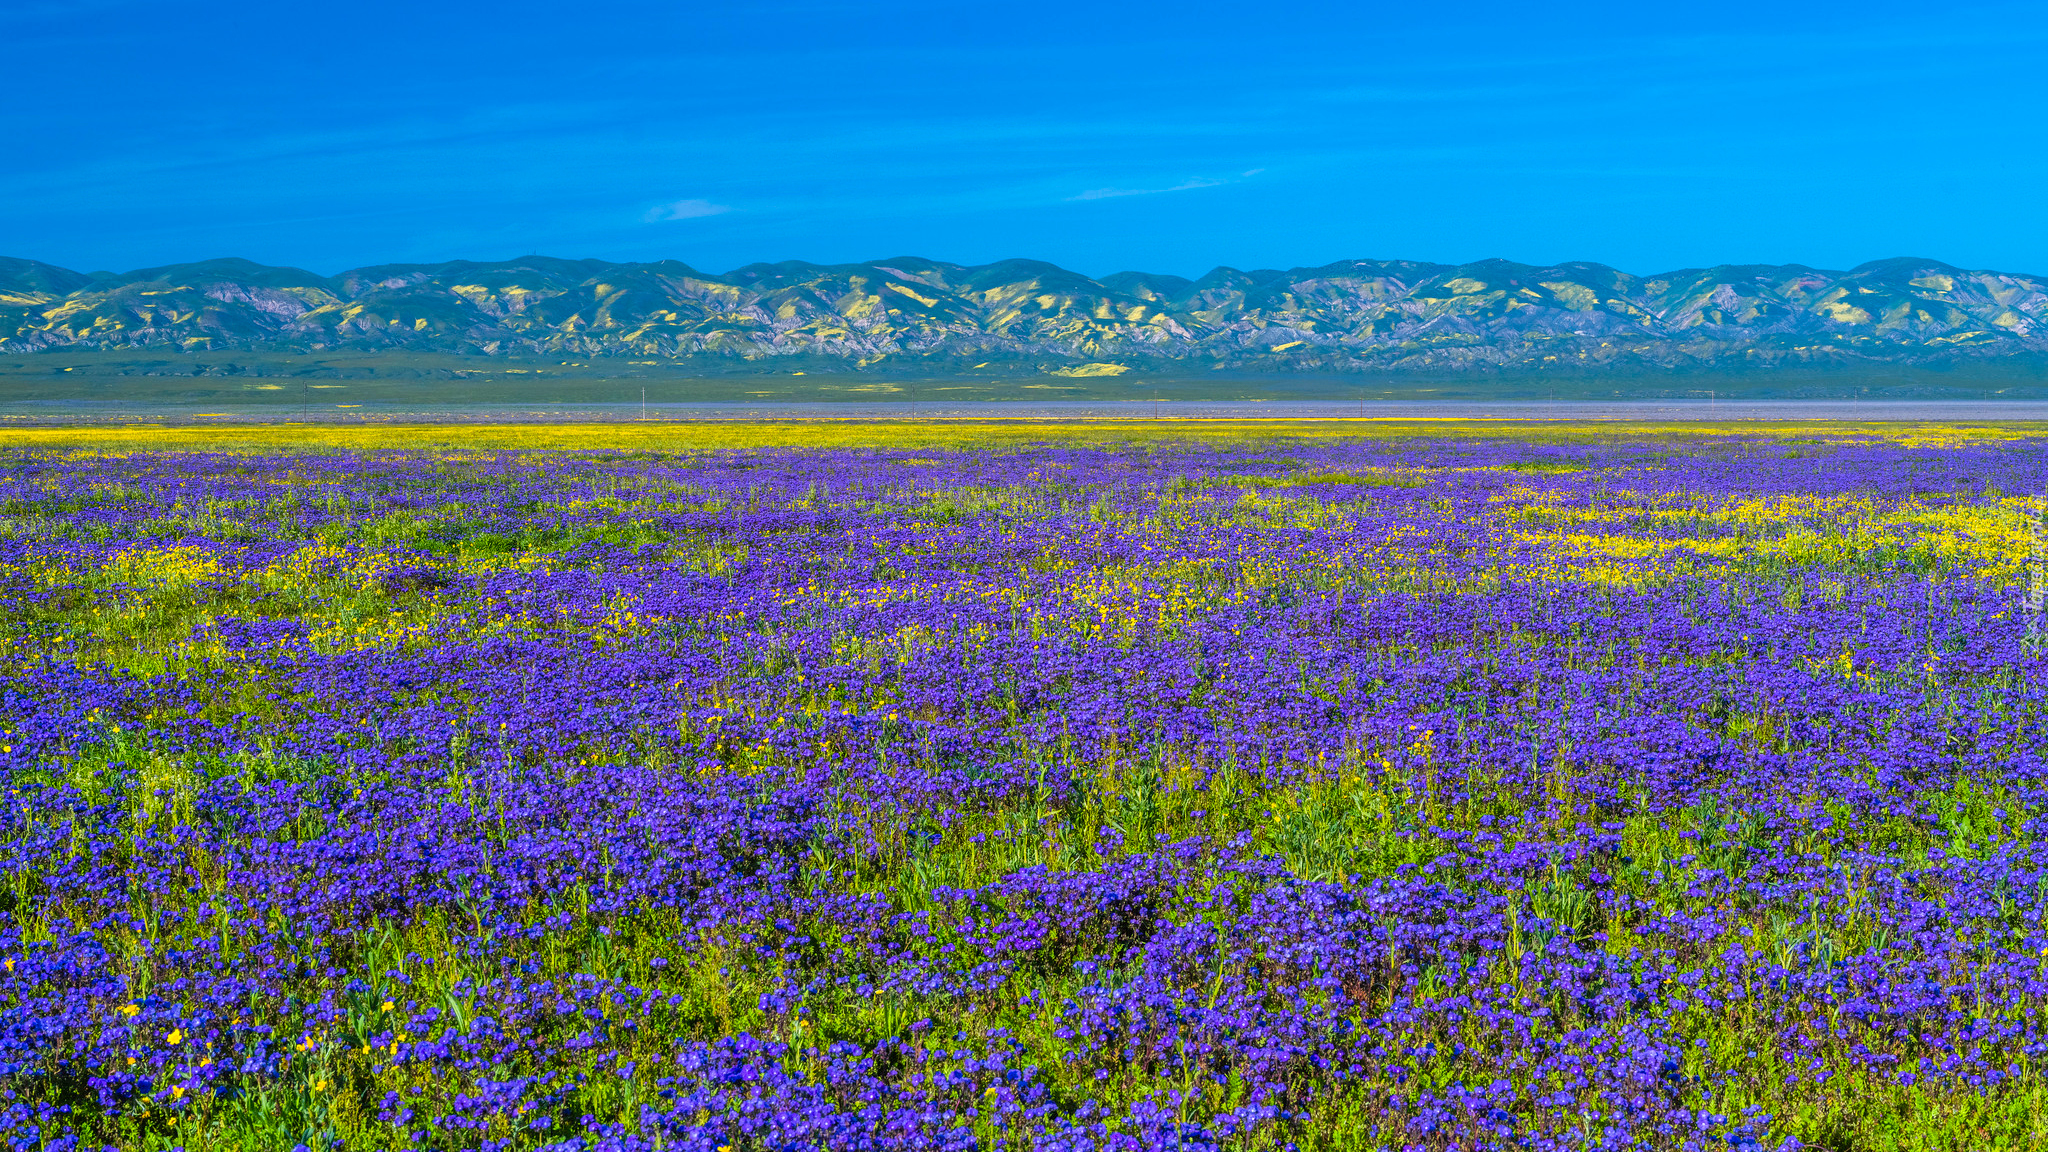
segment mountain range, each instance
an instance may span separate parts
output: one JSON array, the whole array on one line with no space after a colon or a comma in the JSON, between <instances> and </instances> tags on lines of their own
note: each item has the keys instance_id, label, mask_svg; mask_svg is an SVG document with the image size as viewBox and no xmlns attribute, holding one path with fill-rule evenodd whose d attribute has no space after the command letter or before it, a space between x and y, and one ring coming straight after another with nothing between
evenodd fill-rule
<instances>
[{"instance_id":1,"label":"mountain range","mask_svg":"<svg viewBox=\"0 0 2048 1152\"><path fill-rule=\"evenodd\" d=\"M31 260L0 257L0 354L72 349L336 351L390 349L480 355L561 355L705 361L775 370L816 360L847 369L1010 366L1065 375L1218 368L1326 373L1533 370L1560 373L1875 364L1938 366L1995 360L2038 362L2048 349L2048 278L1896 257L1837 272L1794 265L1721 266L1640 276L1584 261L1540 268L1499 259L1460 265L1354 259L1312 268L1242 271L1222 266L1197 279L1129 271L1096 278L1022 258L972 266L907 257L854 264L761 263L714 275L675 261L625 263L532 256L509 261L381 265L329 275L229 258L116 273L82 273Z\"/></svg>"}]
</instances>

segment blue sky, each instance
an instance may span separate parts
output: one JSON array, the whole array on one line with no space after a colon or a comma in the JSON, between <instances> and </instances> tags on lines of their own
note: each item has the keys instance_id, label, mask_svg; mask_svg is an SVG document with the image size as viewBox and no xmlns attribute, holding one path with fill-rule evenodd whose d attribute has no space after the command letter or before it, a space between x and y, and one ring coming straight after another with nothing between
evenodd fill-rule
<instances>
[{"instance_id":1,"label":"blue sky","mask_svg":"<svg viewBox=\"0 0 2048 1152\"><path fill-rule=\"evenodd\" d=\"M1595 260L1640 273L1736 261L1843 267L1890 255L1925 255L1965 266L2048 273L2048 122L2036 105L2048 47L2048 7L2037 3L1660 5L1591 3L1038 5L889 3L360 3L337 6L0 0L12 108L0 130L0 251L90 271L235 255L329 272L372 263L552 256L682 260L713 272L760 260L848 261L910 254L973 263L1020 255L1094 273L1306 266L1344 258Z\"/></svg>"}]
</instances>

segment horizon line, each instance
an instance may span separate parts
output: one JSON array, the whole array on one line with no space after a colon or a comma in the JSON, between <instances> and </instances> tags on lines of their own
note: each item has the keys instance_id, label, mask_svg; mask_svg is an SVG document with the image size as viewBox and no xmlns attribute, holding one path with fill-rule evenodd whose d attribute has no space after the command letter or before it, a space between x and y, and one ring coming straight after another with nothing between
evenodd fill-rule
<instances>
[{"instance_id":1,"label":"horizon line","mask_svg":"<svg viewBox=\"0 0 2048 1152\"><path fill-rule=\"evenodd\" d=\"M258 269L302 272L326 280L381 269L429 270L465 265L492 267L535 261L646 268L675 262L695 273L723 279L751 269L796 266L821 269L884 268L892 264L917 262L975 272L1008 264L1034 264L1099 282L1121 276L1169 277L1194 283L1220 272L1251 275L1317 272L1343 265L1413 265L1451 271L1500 264L1539 272L1577 267L1602 269L1641 280L1726 269L1784 269L1839 276L1894 263L1921 263L1962 272L2014 274L2045 278L2004 268L1965 268L1934 257L1899 255L1872 259L1842 270L1794 262L1727 262L1640 273L1592 260L1569 260L1544 264L1497 256L1457 263L1405 258L1343 257L1323 264L1245 268L1219 262L1196 277L1131 268L1095 276L1037 257L1013 256L976 264L907 254L831 263L795 258L753 261L722 271L709 271L674 256L650 260L614 260L593 256L575 258L531 252L499 260L458 259L357 265L328 274L296 264L268 264L246 257L229 255L114 271L103 269L84 271L30 257L0 255L0 261L17 261L99 281L213 264L242 263Z\"/></svg>"}]
</instances>

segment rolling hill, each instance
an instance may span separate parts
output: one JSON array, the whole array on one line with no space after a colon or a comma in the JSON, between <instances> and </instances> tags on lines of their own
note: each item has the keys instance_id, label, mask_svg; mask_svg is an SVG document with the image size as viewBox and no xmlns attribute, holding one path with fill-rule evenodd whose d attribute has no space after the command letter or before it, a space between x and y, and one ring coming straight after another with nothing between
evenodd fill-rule
<instances>
[{"instance_id":1,"label":"rolling hill","mask_svg":"<svg viewBox=\"0 0 2048 1152\"><path fill-rule=\"evenodd\" d=\"M2048 278L1897 257L1838 272L1797 266L1723 266L1638 276L1590 262L1537 267L1497 259L1462 266L1364 259L1283 271L1218 268L1197 279L1125 271L1098 279L1022 258L974 267L909 257L856 264L761 263L714 275L675 261L620 263L532 256L510 261L375 266L330 275L231 258L114 273L81 273L26 259L0 258L0 354L92 349L335 351L401 350L478 356L558 355L700 361L775 371L817 361L839 370L998 367L1072 375L1220 368L1281 373L1532 371L1570 375L1872 364L1942 366L2012 360L2037 363L2048 350Z\"/></svg>"}]
</instances>

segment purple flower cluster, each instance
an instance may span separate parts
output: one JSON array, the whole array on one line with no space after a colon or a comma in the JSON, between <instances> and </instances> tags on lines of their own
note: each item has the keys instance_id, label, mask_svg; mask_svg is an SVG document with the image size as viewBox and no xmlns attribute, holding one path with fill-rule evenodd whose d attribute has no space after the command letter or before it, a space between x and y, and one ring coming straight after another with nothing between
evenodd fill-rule
<instances>
[{"instance_id":1,"label":"purple flower cluster","mask_svg":"<svg viewBox=\"0 0 2048 1152\"><path fill-rule=\"evenodd\" d=\"M913 1149L1875 1147L1900 1130L2039 1140L2048 1047L2048 679L2018 620L2026 535L2048 473L2042 442L1618 438L1563 444L1445 438L1013 451L289 455L16 453L0 479L0 762L9 779L0 849L0 1132L17 1148Z\"/></svg>"}]
</instances>

